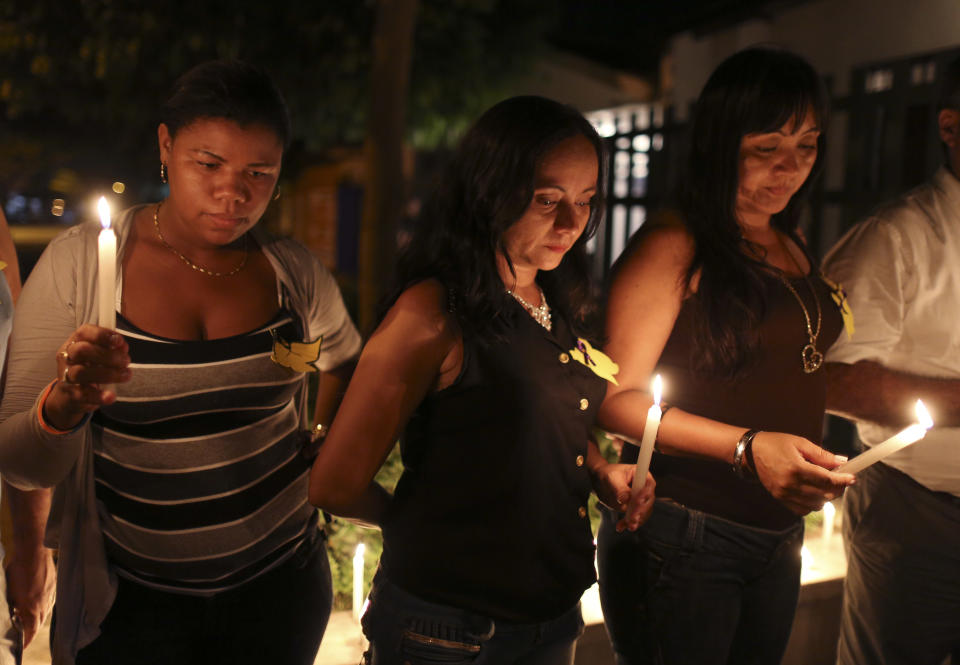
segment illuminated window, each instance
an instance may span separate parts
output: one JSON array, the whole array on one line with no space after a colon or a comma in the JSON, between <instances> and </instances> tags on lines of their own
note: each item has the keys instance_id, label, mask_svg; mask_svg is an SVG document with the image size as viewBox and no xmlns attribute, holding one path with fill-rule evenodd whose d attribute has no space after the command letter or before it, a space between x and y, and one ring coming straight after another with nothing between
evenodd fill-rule
<instances>
[{"instance_id":1,"label":"illuminated window","mask_svg":"<svg viewBox=\"0 0 960 665\"><path fill-rule=\"evenodd\" d=\"M645 206L639 205L631 206L629 218L629 236L631 236L642 226L645 221L646 215L646 210Z\"/></svg>"},{"instance_id":2,"label":"illuminated window","mask_svg":"<svg viewBox=\"0 0 960 665\"><path fill-rule=\"evenodd\" d=\"M626 238L627 224L627 207L622 204L618 204L613 207L612 213L610 247L611 252L610 259L611 266L624 250Z\"/></svg>"},{"instance_id":3,"label":"illuminated window","mask_svg":"<svg viewBox=\"0 0 960 665\"><path fill-rule=\"evenodd\" d=\"M865 81L865 89L867 93L874 93L886 91L892 88L894 79L893 71L889 69L878 69L867 73Z\"/></svg>"}]
</instances>

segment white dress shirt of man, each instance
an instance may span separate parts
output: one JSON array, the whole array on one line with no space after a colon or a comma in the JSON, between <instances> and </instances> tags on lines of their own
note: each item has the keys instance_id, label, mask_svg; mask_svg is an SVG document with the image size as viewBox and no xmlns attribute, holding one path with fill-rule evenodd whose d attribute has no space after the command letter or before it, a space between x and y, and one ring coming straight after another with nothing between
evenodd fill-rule
<instances>
[{"instance_id":1,"label":"white dress shirt of man","mask_svg":"<svg viewBox=\"0 0 960 665\"><path fill-rule=\"evenodd\" d=\"M928 182L875 212L845 235L824 261L825 274L845 287L857 327L851 339L842 336L827 355L829 411L856 421L860 439L869 446L878 444L914 420L913 405L919 397L928 406L936 424L925 439L860 472L844 499L844 537L848 563L837 662L843 665L941 664L949 656L960 661L960 513L960 227L960 58L948 68L937 119L948 162Z\"/></svg>"}]
</instances>

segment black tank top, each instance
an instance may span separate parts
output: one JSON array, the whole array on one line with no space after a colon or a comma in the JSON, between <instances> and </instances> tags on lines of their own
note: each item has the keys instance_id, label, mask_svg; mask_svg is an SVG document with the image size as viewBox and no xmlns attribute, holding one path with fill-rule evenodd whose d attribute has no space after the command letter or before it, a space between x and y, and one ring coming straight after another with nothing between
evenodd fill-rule
<instances>
[{"instance_id":1,"label":"black tank top","mask_svg":"<svg viewBox=\"0 0 960 665\"><path fill-rule=\"evenodd\" d=\"M756 357L749 367L732 380L693 370L691 355L694 351L692 325L694 303L689 299L684 303L656 368L665 382L665 401L691 413L741 427L789 433L802 436L817 444L821 443L826 391L826 372L823 367L807 375L802 369L801 353L808 340L804 315L795 296L776 277L766 277L767 313L760 323L760 342ZM686 506L747 525L770 529L783 529L795 523L798 518L769 494L758 481L739 479L726 462L655 453L650 467L657 483L657 497L670 498ZM824 354L840 333L842 318L827 286L814 272L809 279L815 290L822 312L822 328L815 347ZM803 301L814 327L816 323L816 305L806 280L801 277L789 280ZM625 445L623 460L636 459L636 448ZM737 442L730 441L731 452Z\"/></svg>"},{"instance_id":2,"label":"black tank top","mask_svg":"<svg viewBox=\"0 0 960 665\"><path fill-rule=\"evenodd\" d=\"M570 353L578 342L562 318L556 317L550 334L511 299L504 318L506 339L482 344L465 336L462 372L453 385L428 397L417 407L400 444L405 469L383 522L384 549L380 567L390 581L421 598L509 621L532 622L554 618L578 603L581 593L595 581L593 540L586 508L591 485L585 463L589 432L607 384Z\"/></svg>"}]
</instances>

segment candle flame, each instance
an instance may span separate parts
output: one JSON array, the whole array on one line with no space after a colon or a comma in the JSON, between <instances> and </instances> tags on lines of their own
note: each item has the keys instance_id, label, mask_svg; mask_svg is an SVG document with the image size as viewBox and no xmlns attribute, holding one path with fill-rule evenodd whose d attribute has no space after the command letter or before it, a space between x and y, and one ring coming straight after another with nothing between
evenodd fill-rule
<instances>
[{"instance_id":1,"label":"candle flame","mask_svg":"<svg viewBox=\"0 0 960 665\"><path fill-rule=\"evenodd\" d=\"M653 383L653 394L654 402L657 406L660 404L662 395L662 381L661 377L658 373L654 378Z\"/></svg>"},{"instance_id":2,"label":"candle flame","mask_svg":"<svg viewBox=\"0 0 960 665\"><path fill-rule=\"evenodd\" d=\"M919 424L923 426L925 429L929 429L933 427L934 423L928 411L922 401L918 399L916 405L916 413Z\"/></svg>"},{"instance_id":3,"label":"candle flame","mask_svg":"<svg viewBox=\"0 0 960 665\"><path fill-rule=\"evenodd\" d=\"M110 219L111 212L109 205L105 197L101 196L98 202L98 211L103 229L109 229L111 224Z\"/></svg>"},{"instance_id":4,"label":"candle flame","mask_svg":"<svg viewBox=\"0 0 960 665\"><path fill-rule=\"evenodd\" d=\"M363 543L359 543L356 548L354 556L354 562L363 562L364 558L365 550L365 546Z\"/></svg>"}]
</instances>

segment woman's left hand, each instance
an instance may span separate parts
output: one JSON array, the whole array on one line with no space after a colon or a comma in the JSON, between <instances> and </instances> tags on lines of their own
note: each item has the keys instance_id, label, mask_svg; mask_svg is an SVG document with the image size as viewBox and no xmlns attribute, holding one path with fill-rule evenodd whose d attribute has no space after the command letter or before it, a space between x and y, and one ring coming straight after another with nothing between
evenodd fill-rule
<instances>
[{"instance_id":1,"label":"woman's left hand","mask_svg":"<svg viewBox=\"0 0 960 665\"><path fill-rule=\"evenodd\" d=\"M853 475L831 471L847 460L834 454L802 437L784 433L763 431L757 434L752 442L754 467L759 480L771 495L796 514L802 516L821 509L825 503L841 495L846 487L856 481Z\"/></svg>"},{"instance_id":2,"label":"woman's left hand","mask_svg":"<svg viewBox=\"0 0 960 665\"><path fill-rule=\"evenodd\" d=\"M636 466L632 464L611 464L607 463L591 470L594 489L601 503L612 509L626 514L617 522L617 531L629 530L634 531L649 518L653 508L655 495L655 480L648 471L644 487L634 493L632 486Z\"/></svg>"}]
</instances>

